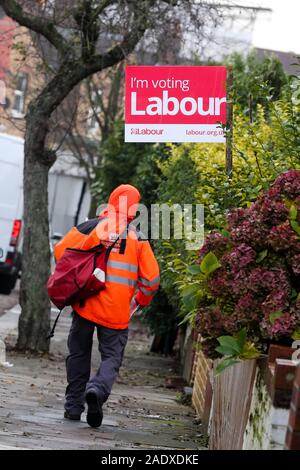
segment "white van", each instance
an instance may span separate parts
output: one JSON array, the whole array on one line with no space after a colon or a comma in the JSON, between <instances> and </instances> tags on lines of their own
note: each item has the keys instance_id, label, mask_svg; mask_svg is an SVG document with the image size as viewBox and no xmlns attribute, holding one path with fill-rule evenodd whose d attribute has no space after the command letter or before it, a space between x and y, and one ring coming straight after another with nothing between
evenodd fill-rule
<instances>
[{"instance_id":1,"label":"white van","mask_svg":"<svg viewBox=\"0 0 300 470\"><path fill-rule=\"evenodd\" d=\"M22 223L23 199L23 155L24 143L23 139L3 134L0 134L0 293L9 294L14 287L21 268L21 245Z\"/></svg>"},{"instance_id":2,"label":"white van","mask_svg":"<svg viewBox=\"0 0 300 470\"><path fill-rule=\"evenodd\" d=\"M23 139L0 133L0 293L9 294L14 287L21 270L22 232L23 200L23 179L24 143ZM50 238L53 242L57 241L59 234L64 235L72 226L84 221L87 217L90 203L90 194L83 171L71 154L61 153L55 164L50 170L48 191L49 207Z\"/></svg>"}]
</instances>

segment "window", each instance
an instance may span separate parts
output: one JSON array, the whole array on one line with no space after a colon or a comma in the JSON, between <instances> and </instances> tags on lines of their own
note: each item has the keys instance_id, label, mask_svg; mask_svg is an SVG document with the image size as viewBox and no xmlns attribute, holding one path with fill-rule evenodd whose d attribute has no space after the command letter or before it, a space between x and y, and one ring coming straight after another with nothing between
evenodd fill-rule
<instances>
[{"instance_id":1,"label":"window","mask_svg":"<svg viewBox=\"0 0 300 470\"><path fill-rule=\"evenodd\" d=\"M50 14L53 14L55 10L55 1L57 0L45 0L45 11Z\"/></svg>"},{"instance_id":2,"label":"window","mask_svg":"<svg viewBox=\"0 0 300 470\"><path fill-rule=\"evenodd\" d=\"M28 75L25 73L19 73L17 77L14 102L13 109L13 116L16 117L23 117L24 115L25 101L26 89L27 91Z\"/></svg>"}]
</instances>

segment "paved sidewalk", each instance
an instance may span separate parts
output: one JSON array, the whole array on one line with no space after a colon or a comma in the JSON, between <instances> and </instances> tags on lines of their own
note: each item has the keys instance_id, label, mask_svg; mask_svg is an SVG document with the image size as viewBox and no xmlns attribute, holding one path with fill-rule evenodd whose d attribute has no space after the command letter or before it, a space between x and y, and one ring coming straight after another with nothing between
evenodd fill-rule
<instances>
[{"instance_id":1,"label":"paved sidewalk","mask_svg":"<svg viewBox=\"0 0 300 470\"><path fill-rule=\"evenodd\" d=\"M17 353L9 352L7 359L15 365L10 369L0 368L0 449L22 448L27 449L194 449L200 448L199 426L194 423L194 412L190 407L176 403L176 391L164 388L165 376L174 374L174 363L172 359L154 355L148 353L151 340L137 320L132 324L124 363L118 380L113 389L113 393L104 408L104 421L99 429L91 429L85 421L85 415L82 422L70 422L63 419L64 390L66 385L64 360L66 353L66 340L70 323L70 314L62 314L54 339L52 340L50 357L25 357ZM10 331L9 342L16 338L16 320L20 309L16 307L0 318L0 337ZM94 347L93 356L93 368L97 367L99 359L98 351ZM52 312L53 319L56 312Z\"/></svg>"}]
</instances>

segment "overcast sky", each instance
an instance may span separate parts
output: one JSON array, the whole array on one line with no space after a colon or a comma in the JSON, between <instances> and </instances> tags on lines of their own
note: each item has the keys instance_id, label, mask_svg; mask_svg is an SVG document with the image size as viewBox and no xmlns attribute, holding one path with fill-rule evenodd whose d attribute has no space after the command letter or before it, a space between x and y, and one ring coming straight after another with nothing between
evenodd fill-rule
<instances>
[{"instance_id":1,"label":"overcast sky","mask_svg":"<svg viewBox=\"0 0 300 470\"><path fill-rule=\"evenodd\" d=\"M237 0L229 2L232 3L247 5L251 5L273 8L273 14L259 14L254 31L253 42L253 46L271 49L294 52L300 54L300 0Z\"/></svg>"}]
</instances>

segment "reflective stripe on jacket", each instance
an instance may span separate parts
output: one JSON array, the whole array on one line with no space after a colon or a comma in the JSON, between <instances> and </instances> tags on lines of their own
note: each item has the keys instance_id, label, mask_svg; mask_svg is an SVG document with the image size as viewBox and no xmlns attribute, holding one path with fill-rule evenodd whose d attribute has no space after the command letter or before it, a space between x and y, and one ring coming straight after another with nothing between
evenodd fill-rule
<instances>
[{"instance_id":1,"label":"reflective stripe on jacket","mask_svg":"<svg viewBox=\"0 0 300 470\"><path fill-rule=\"evenodd\" d=\"M137 302L143 306L148 305L157 291L159 287L160 282L159 271L158 265L150 245L148 241L140 241L139 244L139 258L138 281L137 285L138 291L136 297Z\"/></svg>"}]
</instances>

